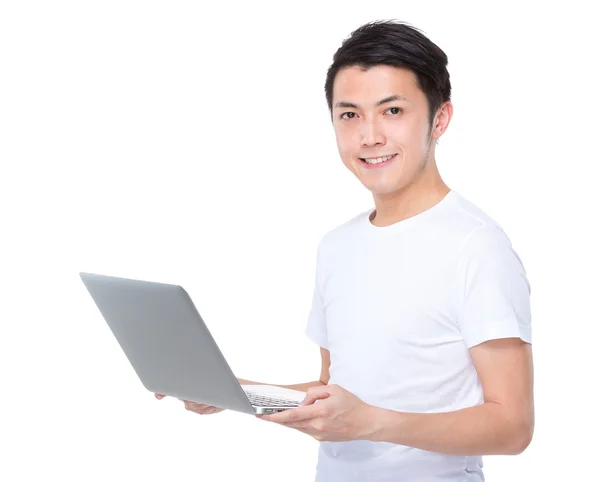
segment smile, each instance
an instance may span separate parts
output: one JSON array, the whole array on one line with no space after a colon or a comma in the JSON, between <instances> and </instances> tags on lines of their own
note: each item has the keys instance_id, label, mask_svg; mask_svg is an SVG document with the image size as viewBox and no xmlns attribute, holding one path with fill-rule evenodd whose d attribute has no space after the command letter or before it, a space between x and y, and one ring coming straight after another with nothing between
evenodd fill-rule
<instances>
[{"instance_id":1,"label":"smile","mask_svg":"<svg viewBox=\"0 0 600 482\"><path fill-rule=\"evenodd\" d=\"M373 168L382 167L389 164L396 156L397 154L376 158L366 160L362 158L359 158L364 167Z\"/></svg>"}]
</instances>

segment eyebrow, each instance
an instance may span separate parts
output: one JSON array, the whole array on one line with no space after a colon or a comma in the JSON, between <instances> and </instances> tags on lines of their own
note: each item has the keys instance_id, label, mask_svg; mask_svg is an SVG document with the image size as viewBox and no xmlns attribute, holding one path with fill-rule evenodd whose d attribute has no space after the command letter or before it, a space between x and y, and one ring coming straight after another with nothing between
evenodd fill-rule
<instances>
[{"instance_id":1,"label":"eyebrow","mask_svg":"<svg viewBox=\"0 0 600 482\"><path fill-rule=\"evenodd\" d=\"M396 101L401 101L410 102L405 97L398 95L392 95L381 100L376 103L374 107L377 107L389 102ZM361 109L358 105L350 102L340 101L335 104L335 108L350 108Z\"/></svg>"}]
</instances>

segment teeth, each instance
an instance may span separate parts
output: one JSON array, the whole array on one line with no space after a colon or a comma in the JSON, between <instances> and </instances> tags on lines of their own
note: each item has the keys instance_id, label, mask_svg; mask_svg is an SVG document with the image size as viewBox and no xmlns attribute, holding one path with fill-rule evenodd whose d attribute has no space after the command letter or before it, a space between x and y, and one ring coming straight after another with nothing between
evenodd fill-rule
<instances>
[{"instance_id":1,"label":"teeth","mask_svg":"<svg viewBox=\"0 0 600 482\"><path fill-rule=\"evenodd\" d=\"M369 164L375 164L379 163L384 162L394 157L394 155L391 155L387 156L378 158L370 159L365 159L365 163L366 162Z\"/></svg>"}]
</instances>

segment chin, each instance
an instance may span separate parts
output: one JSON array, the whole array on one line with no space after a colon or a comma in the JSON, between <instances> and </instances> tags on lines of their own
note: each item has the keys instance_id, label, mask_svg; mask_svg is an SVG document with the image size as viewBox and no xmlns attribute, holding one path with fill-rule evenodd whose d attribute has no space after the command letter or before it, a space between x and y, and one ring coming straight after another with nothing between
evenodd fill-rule
<instances>
[{"instance_id":1,"label":"chin","mask_svg":"<svg viewBox=\"0 0 600 482\"><path fill-rule=\"evenodd\" d=\"M382 185L371 186L363 184L373 195L379 195L379 196L391 194L398 191L403 187L399 184L389 185L382 186Z\"/></svg>"}]
</instances>

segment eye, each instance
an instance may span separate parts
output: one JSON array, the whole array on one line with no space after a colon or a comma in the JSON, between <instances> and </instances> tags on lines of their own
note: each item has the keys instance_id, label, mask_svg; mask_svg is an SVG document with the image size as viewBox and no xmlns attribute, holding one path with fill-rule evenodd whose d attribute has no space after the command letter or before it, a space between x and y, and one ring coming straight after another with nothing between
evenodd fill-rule
<instances>
[{"instance_id":1,"label":"eye","mask_svg":"<svg viewBox=\"0 0 600 482\"><path fill-rule=\"evenodd\" d=\"M396 109L400 112L397 113L399 113L403 112L401 108L397 107L392 107L387 110Z\"/></svg>"},{"instance_id":2,"label":"eye","mask_svg":"<svg viewBox=\"0 0 600 482\"><path fill-rule=\"evenodd\" d=\"M352 119L357 114L353 112L345 112L339 116L342 119ZM391 107L386 110L386 112L393 109L396 109L398 114L404 111L401 108L397 107ZM343 117L347 115L348 113L348 115L352 114L352 117Z\"/></svg>"}]
</instances>

